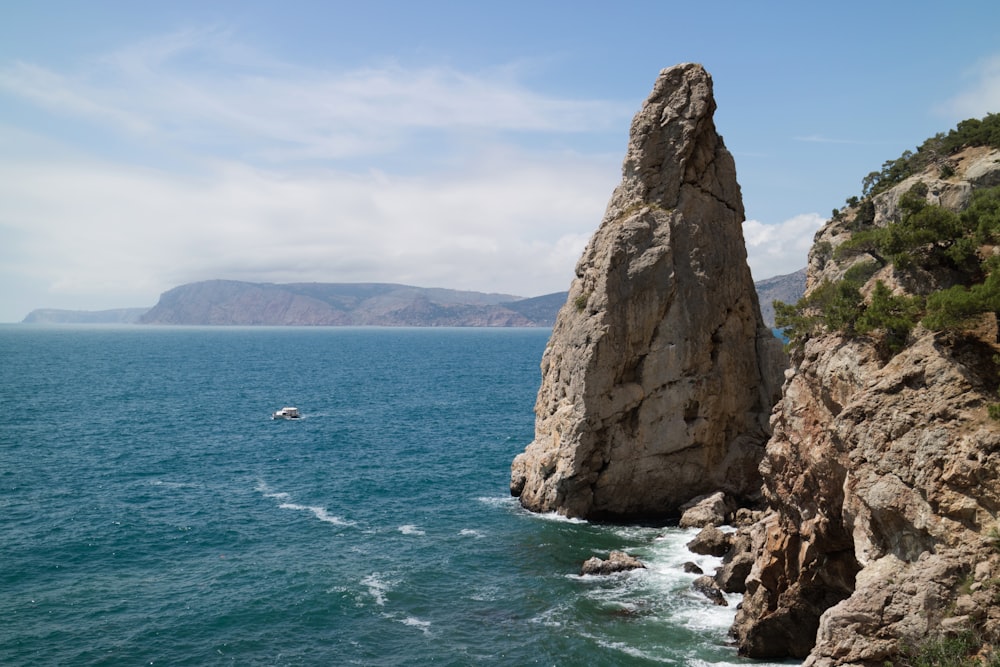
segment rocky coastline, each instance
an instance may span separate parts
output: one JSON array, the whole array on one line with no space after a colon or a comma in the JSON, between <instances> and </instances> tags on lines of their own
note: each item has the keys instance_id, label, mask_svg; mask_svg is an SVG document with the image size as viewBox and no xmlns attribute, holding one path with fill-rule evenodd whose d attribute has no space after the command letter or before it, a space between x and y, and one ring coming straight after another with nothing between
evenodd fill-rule
<instances>
[{"instance_id":1,"label":"rocky coastline","mask_svg":"<svg viewBox=\"0 0 1000 667\"><path fill-rule=\"evenodd\" d=\"M906 330L904 346L886 331L852 335L828 326L794 342L789 360L776 350L764 324L746 264L741 228L743 211L733 162L714 128L711 78L700 66L687 64L664 70L633 123L621 183L583 257L543 358L534 441L512 462L511 491L527 509L595 519L631 520L668 515L703 530L688 548L724 557L722 568L695 581L710 605L724 592L744 594L731 632L741 654L755 659L802 659L806 667L909 665L926 644L961 640L965 664L997 664L994 649L1000 637L1000 423L991 416L1000 375L997 317L988 311L971 331L936 331L919 324ZM915 191L932 205L961 212L975 190L1000 184L1000 150L974 147L838 212L816 236L806 275L807 295L826 289L866 261L873 266L858 284L860 298L870 301L887 289L899 302L949 284L943 272L904 270L872 254L835 252L859 232L891 226ZM977 252L999 254L995 246Z\"/></svg>"}]
</instances>

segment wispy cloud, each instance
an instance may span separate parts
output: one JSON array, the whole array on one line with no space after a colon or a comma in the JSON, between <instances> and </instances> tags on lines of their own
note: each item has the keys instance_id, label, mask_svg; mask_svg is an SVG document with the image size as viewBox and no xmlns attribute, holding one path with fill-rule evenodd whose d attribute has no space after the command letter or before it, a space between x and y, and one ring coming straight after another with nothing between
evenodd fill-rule
<instances>
[{"instance_id":1,"label":"wispy cloud","mask_svg":"<svg viewBox=\"0 0 1000 667\"><path fill-rule=\"evenodd\" d=\"M155 134L157 138L203 150L237 150L243 155L268 156L272 159L337 158L384 153L402 146L418 131L533 132L559 133L590 132L619 125L632 112L622 105L601 100L563 99L540 94L524 87L504 68L472 73L444 67L409 68L393 62L351 70L320 70L280 63L247 48L222 29L180 32L139 43L91 61L77 72L54 72L36 64L16 63L0 67L0 91L61 115L84 117L135 134Z\"/></svg>"},{"instance_id":2,"label":"wispy cloud","mask_svg":"<svg viewBox=\"0 0 1000 667\"><path fill-rule=\"evenodd\" d=\"M939 111L955 120L959 120L974 117L978 118L990 113L1000 113L1000 53L982 60L963 77L971 83L967 89L942 105Z\"/></svg>"},{"instance_id":3,"label":"wispy cloud","mask_svg":"<svg viewBox=\"0 0 1000 667\"><path fill-rule=\"evenodd\" d=\"M864 145L872 143L857 140L830 138L822 135L814 134L815 135L799 136L793 138L795 141L811 143L837 144L858 145Z\"/></svg>"}]
</instances>

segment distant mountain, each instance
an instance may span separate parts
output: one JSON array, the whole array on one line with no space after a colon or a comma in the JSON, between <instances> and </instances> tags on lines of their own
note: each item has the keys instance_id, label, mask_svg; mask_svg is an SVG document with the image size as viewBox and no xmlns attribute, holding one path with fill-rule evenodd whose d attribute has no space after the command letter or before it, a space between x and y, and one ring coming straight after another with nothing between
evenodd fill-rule
<instances>
[{"instance_id":1,"label":"distant mountain","mask_svg":"<svg viewBox=\"0 0 1000 667\"><path fill-rule=\"evenodd\" d=\"M567 291L529 298L508 295L380 283L312 283L278 284L212 280L186 284L165 292L154 308L130 308L96 311L36 309L24 318L23 323L62 324L109 324L122 323L208 325L315 325L545 327L553 326L559 309L566 303ZM793 274L773 278L756 283L765 322L773 327L773 299L795 302L803 294L805 269Z\"/></svg>"},{"instance_id":2,"label":"distant mountain","mask_svg":"<svg viewBox=\"0 0 1000 667\"><path fill-rule=\"evenodd\" d=\"M121 308L97 311L86 311L51 309L35 309L24 318L23 323L44 324L117 324L136 323L143 314L148 311L148 308Z\"/></svg>"},{"instance_id":3,"label":"distant mountain","mask_svg":"<svg viewBox=\"0 0 1000 667\"><path fill-rule=\"evenodd\" d=\"M313 283L279 284L213 280L183 285L164 293L157 304L139 319L143 324L329 326L347 325L364 326L415 326L524 327L553 325L558 305L565 301L565 294L525 299L517 296L381 283Z\"/></svg>"},{"instance_id":4,"label":"distant mountain","mask_svg":"<svg viewBox=\"0 0 1000 667\"><path fill-rule=\"evenodd\" d=\"M787 303L795 303L802 297L805 291L806 277L806 267L793 273L770 278L755 283L760 303L763 320L769 327L774 328L774 314L773 301L777 300Z\"/></svg>"}]
</instances>

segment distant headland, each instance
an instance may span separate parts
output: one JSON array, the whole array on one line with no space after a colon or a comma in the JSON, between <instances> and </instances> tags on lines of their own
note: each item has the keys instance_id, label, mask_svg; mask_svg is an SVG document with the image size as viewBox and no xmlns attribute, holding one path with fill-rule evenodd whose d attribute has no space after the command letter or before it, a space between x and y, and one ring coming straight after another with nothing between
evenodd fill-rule
<instances>
[{"instance_id":1,"label":"distant headland","mask_svg":"<svg viewBox=\"0 0 1000 667\"><path fill-rule=\"evenodd\" d=\"M119 324L265 326L289 326L552 327L559 309L566 303L567 291L529 298L510 295L382 283L304 283L282 284L218 280L210 280L185 284L165 292L155 306L92 311L36 308L21 321L30 324ZM804 271L756 282L765 322L773 326L772 300L793 301L801 296L805 288Z\"/></svg>"}]
</instances>

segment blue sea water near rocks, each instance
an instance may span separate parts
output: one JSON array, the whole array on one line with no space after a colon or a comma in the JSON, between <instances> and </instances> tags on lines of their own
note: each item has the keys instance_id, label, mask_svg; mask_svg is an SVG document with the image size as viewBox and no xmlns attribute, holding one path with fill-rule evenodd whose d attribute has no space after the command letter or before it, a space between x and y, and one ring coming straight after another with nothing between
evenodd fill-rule
<instances>
[{"instance_id":1,"label":"blue sea water near rocks","mask_svg":"<svg viewBox=\"0 0 1000 667\"><path fill-rule=\"evenodd\" d=\"M692 559L710 573L714 559L692 556L683 546L694 533L667 526L609 526L529 514L508 496L509 461L532 439L539 364L550 331L471 329L92 327L11 325L0 327L0 665L712 665L759 664L740 660L726 636L739 597L727 608L714 606L693 591L681 565ZM604 578L577 576L583 559L621 548L641 558L649 568ZM284 405L299 407L302 420L272 421L269 414Z\"/></svg>"}]
</instances>

